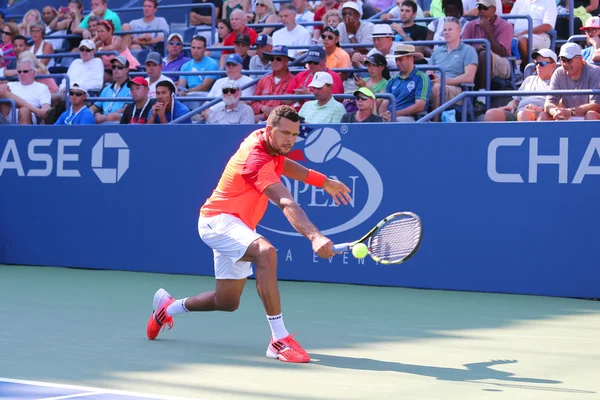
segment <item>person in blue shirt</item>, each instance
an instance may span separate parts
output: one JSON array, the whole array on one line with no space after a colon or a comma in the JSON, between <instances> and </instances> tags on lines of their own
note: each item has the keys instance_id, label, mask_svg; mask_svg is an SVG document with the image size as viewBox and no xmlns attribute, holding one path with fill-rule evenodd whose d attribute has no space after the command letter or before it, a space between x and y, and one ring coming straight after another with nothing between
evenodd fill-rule
<instances>
[{"instance_id":1,"label":"person in blue shirt","mask_svg":"<svg viewBox=\"0 0 600 400\"><path fill-rule=\"evenodd\" d=\"M69 90L69 97L71 104L70 110L63 112L54 125L75 125L96 124L96 121L92 112L85 104L88 94L87 90L82 84L74 83Z\"/></svg>"},{"instance_id":2,"label":"person in blue shirt","mask_svg":"<svg viewBox=\"0 0 600 400\"><path fill-rule=\"evenodd\" d=\"M170 81L161 81L156 86L156 103L153 107L148 117L148 124L166 124L186 114L190 111L184 104L175 99L176 91L175 86ZM192 123L190 118L181 122L184 123Z\"/></svg>"},{"instance_id":3,"label":"person in blue shirt","mask_svg":"<svg viewBox=\"0 0 600 400\"><path fill-rule=\"evenodd\" d=\"M94 113L97 124L101 124L107 121L114 121L119 122L128 102L117 99L122 98L131 98L130 88L131 82L128 75L129 71L129 61L124 57L120 55L115 57L110 61L114 83L104 87L99 97L110 98L114 100L97 102L89 108Z\"/></svg>"}]
</instances>

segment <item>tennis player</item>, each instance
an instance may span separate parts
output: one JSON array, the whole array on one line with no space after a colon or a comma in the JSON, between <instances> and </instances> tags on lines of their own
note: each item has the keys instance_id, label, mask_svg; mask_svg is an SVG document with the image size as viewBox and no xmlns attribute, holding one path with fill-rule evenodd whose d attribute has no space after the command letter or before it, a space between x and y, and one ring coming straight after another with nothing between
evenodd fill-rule
<instances>
[{"instance_id":1,"label":"tennis player","mask_svg":"<svg viewBox=\"0 0 600 400\"><path fill-rule=\"evenodd\" d=\"M281 175L322 188L330 195L337 204L350 202L350 189L344 184L313 170L308 169L285 157L291 150L299 133L299 116L293 108L281 105L273 109L268 118L266 127L252 132L229 161L216 188L200 210L198 229L201 239L213 249L216 284L216 290L177 300L162 288L157 291L153 300L153 310L147 325L147 337L153 341L166 324L171 330L174 315L196 311L234 311L238 308L242 292L247 279L253 272L251 264L256 265L256 286L265 309L272 336L266 352L267 357L286 362L303 363L311 361L309 355L289 333L285 327L281 309L277 278L277 253L272 244L256 232L255 228L265 213L269 200L280 207L287 219L296 230L311 241L313 250L322 258L334 257L333 243L312 224L281 180Z\"/></svg>"}]
</instances>

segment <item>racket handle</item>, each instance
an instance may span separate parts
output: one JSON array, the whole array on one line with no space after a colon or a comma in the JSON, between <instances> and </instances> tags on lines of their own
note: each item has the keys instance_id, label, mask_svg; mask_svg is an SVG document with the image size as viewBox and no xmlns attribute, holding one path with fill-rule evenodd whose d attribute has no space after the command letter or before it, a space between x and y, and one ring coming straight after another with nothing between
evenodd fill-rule
<instances>
[{"instance_id":1,"label":"racket handle","mask_svg":"<svg viewBox=\"0 0 600 400\"><path fill-rule=\"evenodd\" d=\"M333 247L334 252L339 252L350 251L351 247L351 243L344 243L340 244L335 244Z\"/></svg>"}]
</instances>

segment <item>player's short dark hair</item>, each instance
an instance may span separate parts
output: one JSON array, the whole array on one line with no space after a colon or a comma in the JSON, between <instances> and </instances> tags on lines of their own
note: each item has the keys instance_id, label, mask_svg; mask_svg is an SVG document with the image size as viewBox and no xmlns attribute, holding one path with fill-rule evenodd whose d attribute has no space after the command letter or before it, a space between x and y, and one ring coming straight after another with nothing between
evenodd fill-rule
<instances>
[{"instance_id":1,"label":"player's short dark hair","mask_svg":"<svg viewBox=\"0 0 600 400\"><path fill-rule=\"evenodd\" d=\"M417 5L414 1L410 0L406 0L400 5L402 6L406 6L412 8L414 14L415 13L417 12Z\"/></svg>"},{"instance_id":2,"label":"player's short dark hair","mask_svg":"<svg viewBox=\"0 0 600 400\"><path fill-rule=\"evenodd\" d=\"M298 113L292 107L285 105L281 105L274 108L271 112L267 120L267 126L275 127L279 125L280 120L283 118L290 120L293 122L298 122L300 118Z\"/></svg>"}]
</instances>

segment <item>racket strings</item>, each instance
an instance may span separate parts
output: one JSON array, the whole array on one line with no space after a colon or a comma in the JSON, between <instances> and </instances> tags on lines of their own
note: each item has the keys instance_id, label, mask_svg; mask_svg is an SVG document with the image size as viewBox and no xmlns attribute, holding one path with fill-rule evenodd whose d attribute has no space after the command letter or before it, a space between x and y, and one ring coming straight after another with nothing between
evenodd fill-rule
<instances>
[{"instance_id":1,"label":"racket strings","mask_svg":"<svg viewBox=\"0 0 600 400\"><path fill-rule=\"evenodd\" d=\"M371 239L369 249L372 255L382 260L390 262L399 261L409 256L419 244L421 231L421 224L419 220L410 216L403 216L389 221L377 231Z\"/></svg>"}]
</instances>

